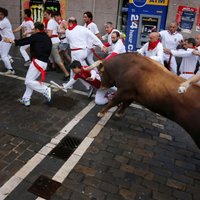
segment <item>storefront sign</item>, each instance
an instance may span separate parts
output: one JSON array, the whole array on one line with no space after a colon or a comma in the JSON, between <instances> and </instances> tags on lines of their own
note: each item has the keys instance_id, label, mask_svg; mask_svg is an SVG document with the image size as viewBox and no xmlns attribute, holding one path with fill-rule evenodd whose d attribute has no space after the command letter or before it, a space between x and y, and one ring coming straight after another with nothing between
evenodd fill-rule
<instances>
[{"instance_id":1,"label":"storefront sign","mask_svg":"<svg viewBox=\"0 0 200 200\"><path fill-rule=\"evenodd\" d=\"M66 9L67 0L21 0L22 2L22 10L27 9L27 8L31 9L32 13L32 17L35 22L38 21L43 21L43 14L45 9L49 9L55 11L60 11L63 19L67 18L66 17L66 13L67 7Z\"/></svg>"},{"instance_id":2,"label":"storefront sign","mask_svg":"<svg viewBox=\"0 0 200 200\"><path fill-rule=\"evenodd\" d=\"M191 33L191 29L192 30L195 19L196 14L197 10L196 8L185 6L179 6L178 9L176 17L176 20L178 24L182 31L182 32Z\"/></svg>"}]
</instances>

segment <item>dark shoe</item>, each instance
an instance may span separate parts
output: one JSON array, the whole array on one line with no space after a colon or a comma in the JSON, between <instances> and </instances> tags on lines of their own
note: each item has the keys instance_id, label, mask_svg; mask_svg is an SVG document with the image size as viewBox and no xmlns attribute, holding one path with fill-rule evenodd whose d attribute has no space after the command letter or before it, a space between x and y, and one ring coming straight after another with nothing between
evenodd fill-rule
<instances>
[{"instance_id":1,"label":"dark shoe","mask_svg":"<svg viewBox=\"0 0 200 200\"><path fill-rule=\"evenodd\" d=\"M62 80L65 81L69 81L70 77L70 75L66 76L64 76Z\"/></svg>"},{"instance_id":2,"label":"dark shoe","mask_svg":"<svg viewBox=\"0 0 200 200\"><path fill-rule=\"evenodd\" d=\"M29 60L25 62L24 65L25 67L29 67L31 63L31 61Z\"/></svg>"}]
</instances>

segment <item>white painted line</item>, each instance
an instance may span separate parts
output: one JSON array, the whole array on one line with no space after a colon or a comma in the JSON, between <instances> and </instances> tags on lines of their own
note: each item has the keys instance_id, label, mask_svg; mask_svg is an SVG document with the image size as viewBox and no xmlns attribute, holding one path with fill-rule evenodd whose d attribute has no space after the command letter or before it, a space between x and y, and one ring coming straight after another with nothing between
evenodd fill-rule
<instances>
[{"instance_id":1,"label":"white painted line","mask_svg":"<svg viewBox=\"0 0 200 200\"><path fill-rule=\"evenodd\" d=\"M24 81L25 79L26 78L22 77L15 75L6 75L4 72L0 72L0 75L13 78ZM75 89L71 89L73 90L69 90L72 91L74 93L86 96L88 95L87 92L81 91ZM55 92L58 92L59 90L57 87L49 83L45 82L43 83L48 86L51 85L49 86L54 89L51 89Z\"/></svg>"},{"instance_id":2,"label":"white painted line","mask_svg":"<svg viewBox=\"0 0 200 200\"><path fill-rule=\"evenodd\" d=\"M111 117L113 113L117 108L116 107L111 109L110 110L110 111L106 113L106 115L100 119L96 125L89 133L87 137L85 138L74 152L53 177L52 180L62 183L66 178L75 166L79 161L83 155L92 143L94 140L94 138L92 134L93 133L95 132L95 137L99 134L102 129ZM44 200L43 198L39 197L35 199L38 200Z\"/></svg>"},{"instance_id":3,"label":"white painted line","mask_svg":"<svg viewBox=\"0 0 200 200\"><path fill-rule=\"evenodd\" d=\"M17 172L16 172L14 176L9 179L0 189L0 200L4 200L16 187L20 184L33 169L44 159L47 155L56 145L58 143L62 140L76 124L95 106L95 103L94 102L90 102L87 106L70 121L64 128L64 135L62 131L61 133L54 138L52 139L50 143L47 144L33 157ZM65 127L67 127L67 131L66 132ZM56 144L54 143L56 140Z\"/></svg>"}]
</instances>

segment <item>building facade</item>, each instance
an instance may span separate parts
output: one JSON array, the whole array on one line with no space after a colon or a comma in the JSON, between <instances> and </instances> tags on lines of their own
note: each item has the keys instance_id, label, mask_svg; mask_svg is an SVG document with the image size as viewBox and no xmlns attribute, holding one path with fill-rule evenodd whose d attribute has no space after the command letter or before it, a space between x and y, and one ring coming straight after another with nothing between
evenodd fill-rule
<instances>
[{"instance_id":1,"label":"building facade","mask_svg":"<svg viewBox=\"0 0 200 200\"><path fill-rule=\"evenodd\" d=\"M113 22L116 27L125 33L127 30L127 23L128 15L127 11L128 3L133 2L134 0L60 0L61 8L66 18L73 16L77 18L79 24L83 24L83 19L82 19L84 11L91 11L94 16L94 20L97 25L99 29L101 34L104 34L104 23L108 21ZM179 19L182 26L192 26L191 31L188 32L186 31L183 32L184 37L191 37L200 32L196 25L200 22L199 12L200 4L199 0L169 0L168 5L168 10L165 25L167 26L171 21L175 21L177 17L177 12L180 16ZM0 0L0 6L8 9L9 13L9 17L14 29L22 22L22 14L24 5L28 5L30 0L12 0L6 1L4 0ZM186 12L183 10L179 10L180 6L187 7L191 7L197 9L192 12ZM143 0L144 3L162 3L167 0ZM44 4L47 0L43 0ZM53 2L57 0L49 0ZM140 1L136 0L135 2L142 2ZM19 33L16 37L20 37ZM65 5L63 7L63 1Z\"/></svg>"}]
</instances>

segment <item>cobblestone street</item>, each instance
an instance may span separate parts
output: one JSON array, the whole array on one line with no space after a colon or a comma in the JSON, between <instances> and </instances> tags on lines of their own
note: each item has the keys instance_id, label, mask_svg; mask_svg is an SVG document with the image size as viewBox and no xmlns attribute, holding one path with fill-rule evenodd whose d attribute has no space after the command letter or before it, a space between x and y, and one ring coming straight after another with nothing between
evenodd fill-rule
<instances>
[{"instance_id":1,"label":"cobblestone street","mask_svg":"<svg viewBox=\"0 0 200 200\"><path fill-rule=\"evenodd\" d=\"M96 115L102 107L94 105L93 99L88 99L86 93L79 85L65 94L61 91L52 90L52 104L48 107L42 95L34 93L30 107L21 106L17 100L21 97L25 88L23 81L19 77L25 77L25 70L20 59L16 58L14 66L18 77L10 77L0 74L0 89L1 93L0 100L0 138L1 142L0 149L0 200L31 200L40 199L63 200L199 200L200 182L200 151L186 132L175 123L136 104L132 104L127 110L125 116L120 120L113 115L114 109L107 114L111 116L100 119ZM80 140L80 144L70 158L64 159L50 153L66 135ZM38 185L43 189L44 197L29 190L42 175L58 183L58 188L50 187L47 183ZM62 73L49 72L46 81L54 80L61 84ZM2 62L0 70L3 71Z\"/></svg>"}]
</instances>

